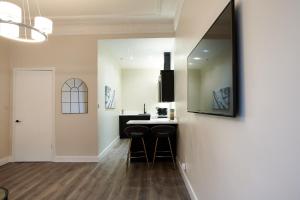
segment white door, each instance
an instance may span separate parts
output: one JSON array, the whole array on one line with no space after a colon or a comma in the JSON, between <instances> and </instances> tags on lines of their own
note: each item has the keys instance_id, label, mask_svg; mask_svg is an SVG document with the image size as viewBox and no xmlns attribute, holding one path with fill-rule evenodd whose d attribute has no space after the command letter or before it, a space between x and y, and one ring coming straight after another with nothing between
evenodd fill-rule
<instances>
[{"instance_id":1,"label":"white door","mask_svg":"<svg viewBox=\"0 0 300 200\"><path fill-rule=\"evenodd\" d=\"M54 94L54 74L52 70L15 70L14 75L14 87L13 96L14 100L13 107L13 124L14 128L13 135L14 135L13 142L13 153L15 162L32 161L52 161L52 149L53 133L54 129L53 124L54 108L53 110L54 100L53 96Z\"/></svg>"}]
</instances>

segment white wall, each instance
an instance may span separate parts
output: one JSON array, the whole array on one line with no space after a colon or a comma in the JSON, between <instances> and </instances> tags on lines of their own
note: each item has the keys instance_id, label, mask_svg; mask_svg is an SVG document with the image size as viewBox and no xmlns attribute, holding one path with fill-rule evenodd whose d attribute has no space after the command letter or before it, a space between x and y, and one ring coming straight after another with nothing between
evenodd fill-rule
<instances>
[{"instance_id":1,"label":"white wall","mask_svg":"<svg viewBox=\"0 0 300 200\"><path fill-rule=\"evenodd\" d=\"M139 114L143 113L143 105L146 104L146 109L147 113L154 115L156 114L156 109L155 109L158 105L158 81L160 70L156 69L122 69L122 108L126 114L127 113Z\"/></svg>"},{"instance_id":2,"label":"white wall","mask_svg":"<svg viewBox=\"0 0 300 200\"><path fill-rule=\"evenodd\" d=\"M186 86L186 57L204 34L228 2L227 0L214 0L208 1L200 0L185 0L176 34L175 69L175 87L177 114L179 121L179 147L178 155L180 162L186 162L188 168L186 173L198 199L205 200L296 200L300 199L299 187L300 183L300 145L299 108L300 96L298 91L300 68L299 54L300 30L298 23L300 16L300 2L293 0L281 1L239 0L236 4L236 8L240 34L239 47L241 90L240 94L241 102L241 110L238 118L229 118L187 113Z\"/></svg>"},{"instance_id":3,"label":"white wall","mask_svg":"<svg viewBox=\"0 0 300 200\"><path fill-rule=\"evenodd\" d=\"M56 68L55 80L56 84L55 91L56 113L55 127L56 135L56 154L60 156L97 156L97 69L97 36L52 36L46 43L34 45L30 44L10 42L9 46L10 50L9 54L11 67L14 68L27 67L31 68L52 67ZM80 78L87 84L89 91L88 95L89 103L89 109L88 114L61 114L61 87L66 80L75 77Z\"/></svg>"},{"instance_id":4,"label":"white wall","mask_svg":"<svg viewBox=\"0 0 300 200\"><path fill-rule=\"evenodd\" d=\"M1 91L0 98L0 159L3 158L8 157L10 154L10 144L9 146L10 138L10 131L9 127L10 115L10 73L9 54L8 43L4 39L0 39L0 93ZM0 163L1 165L1 160Z\"/></svg>"},{"instance_id":5,"label":"white wall","mask_svg":"<svg viewBox=\"0 0 300 200\"><path fill-rule=\"evenodd\" d=\"M116 35L83 35L51 36L47 42L40 44L28 44L12 42L11 40L0 39L0 80L1 84L0 109L0 157L6 157L11 155L11 141L10 128L11 124L9 123L10 115L10 105L11 99L9 98L11 85L11 69L17 67L28 67L32 68L49 67L55 67L56 69L56 127L56 154L59 156L94 156L98 155L97 125L99 126L97 119L97 45L98 39L127 38L134 38L157 37L159 38L172 36L172 34L148 34L132 34L128 35L124 34ZM89 113L81 115L69 115L61 114L60 96L60 89L65 80L75 77L79 77L86 82L89 88Z\"/></svg>"},{"instance_id":6,"label":"white wall","mask_svg":"<svg viewBox=\"0 0 300 200\"><path fill-rule=\"evenodd\" d=\"M119 136L119 120L118 118L121 111L121 107L122 103L121 98L122 93L121 84L121 70L116 58L114 58L106 47L103 41L99 41L98 44L98 106L99 104L98 113L98 152L100 153L115 139ZM116 109L105 109L105 85L109 86L116 91Z\"/></svg>"}]
</instances>

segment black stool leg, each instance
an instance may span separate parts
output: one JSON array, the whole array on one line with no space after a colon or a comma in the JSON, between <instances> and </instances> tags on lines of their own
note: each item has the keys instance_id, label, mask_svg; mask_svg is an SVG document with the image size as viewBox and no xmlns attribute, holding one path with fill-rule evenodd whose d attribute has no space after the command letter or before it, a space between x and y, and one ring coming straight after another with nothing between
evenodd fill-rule
<instances>
[{"instance_id":1,"label":"black stool leg","mask_svg":"<svg viewBox=\"0 0 300 200\"><path fill-rule=\"evenodd\" d=\"M156 153L158 141L158 136L156 139L154 151L153 159L152 166L154 166L155 159L156 157Z\"/></svg>"},{"instance_id":2,"label":"black stool leg","mask_svg":"<svg viewBox=\"0 0 300 200\"><path fill-rule=\"evenodd\" d=\"M171 154L174 167L175 170L176 167L175 161L174 157L171 144L170 139L168 136L168 140Z\"/></svg>"},{"instance_id":3,"label":"black stool leg","mask_svg":"<svg viewBox=\"0 0 300 200\"><path fill-rule=\"evenodd\" d=\"M147 154L146 147L144 141L144 140L145 139L141 138L143 145L145 156L147 163L148 168L149 166L149 164Z\"/></svg>"},{"instance_id":4,"label":"black stool leg","mask_svg":"<svg viewBox=\"0 0 300 200\"><path fill-rule=\"evenodd\" d=\"M126 162L127 168L129 163L130 163L131 151L132 138L130 138L128 151L127 156L127 160Z\"/></svg>"}]
</instances>

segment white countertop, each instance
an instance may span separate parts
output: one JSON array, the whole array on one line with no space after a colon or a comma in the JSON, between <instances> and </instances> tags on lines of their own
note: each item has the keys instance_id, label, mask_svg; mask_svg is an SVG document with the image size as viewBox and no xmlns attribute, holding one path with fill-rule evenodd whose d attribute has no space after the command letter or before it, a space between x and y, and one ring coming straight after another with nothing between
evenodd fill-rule
<instances>
[{"instance_id":1,"label":"white countertop","mask_svg":"<svg viewBox=\"0 0 300 200\"><path fill-rule=\"evenodd\" d=\"M142 120L131 120L126 123L128 124L178 124L177 119L171 120L167 118L161 118L163 119L158 119Z\"/></svg>"}]
</instances>

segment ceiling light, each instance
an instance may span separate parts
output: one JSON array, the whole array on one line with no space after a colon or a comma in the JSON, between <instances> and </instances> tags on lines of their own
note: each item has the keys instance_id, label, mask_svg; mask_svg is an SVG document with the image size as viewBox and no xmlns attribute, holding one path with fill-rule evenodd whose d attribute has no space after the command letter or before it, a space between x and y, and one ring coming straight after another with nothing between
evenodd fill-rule
<instances>
[{"instance_id":1,"label":"ceiling light","mask_svg":"<svg viewBox=\"0 0 300 200\"><path fill-rule=\"evenodd\" d=\"M22 20L22 12L20 7L14 4L7 2L0 1L0 20L13 21L11 22L20 23ZM5 23L0 23L0 33L2 36L11 37L19 37L19 30L17 25Z\"/></svg>"},{"instance_id":2,"label":"ceiling light","mask_svg":"<svg viewBox=\"0 0 300 200\"><path fill-rule=\"evenodd\" d=\"M208 53L210 51L206 49L203 50L204 53Z\"/></svg>"},{"instance_id":3,"label":"ceiling light","mask_svg":"<svg viewBox=\"0 0 300 200\"><path fill-rule=\"evenodd\" d=\"M37 43L46 41L48 38L48 34L52 33L53 22L49 19L41 16L39 6L36 1L37 10L39 15L35 17L33 22L30 7L29 0L23 0L23 5L22 3L23 10L16 4L5 1L0 1L0 36L17 41L31 43Z\"/></svg>"},{"instance_id":4,"label":"ceiling light","mask_svg":"<svg viewBox=\"0 0 300 200\"><path fill-rule=\"evenodd\" d=\"M197 60L202 60L202 58L200 57L195 57L192 59Z\"/></svg>"}]
</instances>

